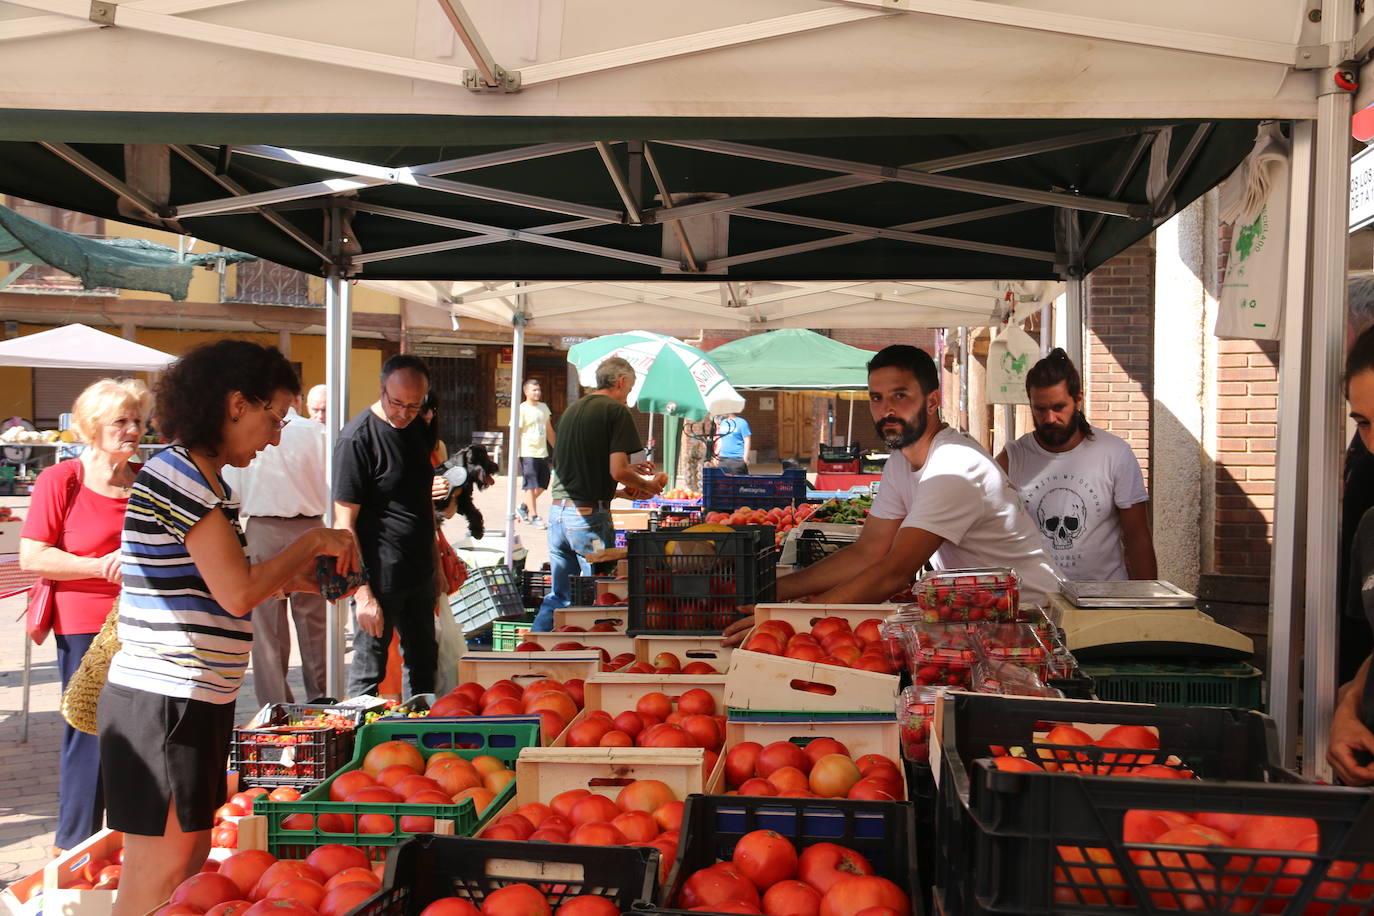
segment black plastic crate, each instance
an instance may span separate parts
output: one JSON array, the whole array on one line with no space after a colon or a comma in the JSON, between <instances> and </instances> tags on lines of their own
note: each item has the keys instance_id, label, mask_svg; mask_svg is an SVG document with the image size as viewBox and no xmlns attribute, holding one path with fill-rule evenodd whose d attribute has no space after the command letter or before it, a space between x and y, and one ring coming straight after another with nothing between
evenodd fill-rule
<instances>
[{"instance_id":1,"label":"black plastic crate","mask_svg":"<svg viewBox=\"0 0 1374 916\"><path fill-rule=\"evenodd\" d=\"M944 699L940 794L936 815L935 895L945 914L1151 914L1174 911L1295 913L1365 913L1374 911L1374 798L1368 791L1306 784L1279 764L1275 726L1266 716L1247 710L1034 700L954 693ZM1313 851L1269 851L1265 856L1241 855L1230 847L1163 846L1125 841L1122 830L1128 810L1259 815L1314 819L1321 839ZM1043 743L1043 732L1056 723L1147 726L1158 731L1160 750L1143 752ZM1004 772L992 765L990 748L1023 751L1034 760L1062 755L1086 772ZM1203 779L1154 779L1105 774L1133 759L1189 769Z\"/></svg>"},{"instance_id":2,"label":"black plastic crate","mask_svg":"<svg viewBox=\"0 0 1374 916\"><path fill-rule=\"evenodd\" d=\"M383 889L351 912L350 916L416 916L435 899L452 896L467 900L479 909L487 895L511 884L526 883L542 891L555 912L565 901L582 894L594 894L611 899L623 913L653 900L656 891L659 850L649 847L599 847L539 842L516 842L429 835L418 836L397 845L388 856Z\"/></svg>"},{"instance_id":3,"label":"black plastic crate","mask_svg":"<svg viewBox=\"0 0 1374 916\"><path fill-rule=\"evenodd\" d=\"M303 704L274 704L266 722L256 728L234 727L230 748L230 769L239 772L240 783L244 788L288 786L304 790L318 785L352 758L356 728L362 725L367 710L361 707L339 707ZM350 721L352 726L345 728L321 727L303 727L303 723L320 714L338 715Z\"/></svg>"},{"instance_id":4,"label":"black plastic crate","mask_svg":"<svg viewBox=\"0 0 1374 916\"><path fill-rule=\"evenodd\" d=\"M738 607L775 600L777 552L772 526L742 526L730 532L686 532L671 530L632 533L628 543L629 563L628 596L630 633L716 634L742 615ZM668 544L675 542L699 553L667 553Z\"/></svg>"},{"instance_id":5,"label":"black plastic crate","mask_svg":"<svg viewBox=\"0 0 1374 916\"><path fill-rule=\"evenodd\" d=\"M551 574L546 563L544 568L536 571L526 570L521 574L522 584L521 591L522 603L525 608L536 609L540 606L551 588Z\"/></svg>"},{"instance_id":6,"label":"black plastic crate","mask_svg":"<svg viewBox=\"0 0 1374 916\"><path fill-rule=\"evenodd\" d=\"M925 913L915 853L917 844L913 808L911 803L693 794L686 801L678 853L662 895L660 913L686 913L671 907L682 884L695 871L731 858L736 842L750 831L772 829L792 841L799 850L821 842L841 844L867 857L877 874L898 884L912 901L911 913L920 916Z\"/></svg>"},{"instance_id":7,"label":"black plastic crate","mask_svg":"<svg viewBox=\"0 0 1374 916\"><path fill-rule=\"evenodd\" d=\"M882 474L885 470L886 463L889 457L887 454L877 454L875 455L866 455L862 456L860 464L860 473L867 474Z\"/></svg>"},{"instance_id":8,"label":"black plastic crate","mask_svg":"<svg viewBox=\"0 0 1374 916\"><path fill-rule=\"evenodd\" d=\"M524 611L520 582L515 572L503 565L470 568L467 579L449 602L455 620L467 636L489 628L497 618L521 615Z\"/></svg>"},{"instance_id":9,"label":"black plastic crate","mask_svg":"<svg viewBox=\"0 0 1374 916\"><path fill-rule=\"evenodd\" d=\"M833 553L856 542L856 538L832 536L815 529L801 531L795 542L796 554L795 565L801 567L813 565Z\"/></svg>"},{"instance_id":10,"label":"black plastic crate","mask_svg":"<svg viewBox=\"0 0 1374 916\"><path fill-rule=\"evenodd\" d=\"M702 509L665 507L651 513L647 530L654 531L669 528L680 528L687 527L701 523L703 516Z\"/></svg>"},{"instance_id":11,"label":"black plastic crate","mask_svg":"<svg viewBox=\"0 0 1374 916\"><path fill-rule=\"evenodd\" d=\"M593 575L589 576L573 575L570 579L570 594L571 606L582 607L594 605L597 594L597 582L600 577Z\"/></svg>"},{"instance_id":12,"label":"black plastic crate","mask_svg":"<svg viewBox=\"0 0 1374 916\"><path fill-rule=\"evenodd\" d=\"M818 448L818 460L828 462L846 462L860 460L862 449L859 444L852 444L844 446L836 446L821 444Z\"/></svg>"},{"instance_id":13,"label":"black plastic crate","mask_svg":"<svg viewBox=\"0 0 1374 916\"><path fill-rule=\"evenodd\" d=\"M903 760L908 788L908 794L914 811L916 844L915 855L917 866L917 874L925 878L920 883L920 893L927 913L935 913L931 892L931 881L935 867L934 851L936 846L936 815L939 802L938 788L934 779L933 768L927 763Z\"/></svg>"}]
</instances>

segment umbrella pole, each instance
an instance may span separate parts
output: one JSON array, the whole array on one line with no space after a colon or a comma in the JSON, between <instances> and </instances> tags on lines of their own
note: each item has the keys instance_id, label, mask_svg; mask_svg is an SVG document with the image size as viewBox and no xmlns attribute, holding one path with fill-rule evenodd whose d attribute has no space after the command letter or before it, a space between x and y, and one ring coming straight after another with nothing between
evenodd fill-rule
<instances>
[{"instance_id":1,"label":"umbrella pole","mask_svg":"<svg viewBox=\"0 0 1374 916\"><path fill-rule=\"evenodd\" d=\"M652 448L653 435L654 419L655 414L652 412L648 412L648 428L645 446L647 450Z\"/></svg>"},{"instance_id":2,"label":"umbrella pole","mask_svg":"<svg viewBox=\"0 0 1374 916\"><path fill-rule=\"evenodd\" d=\"M519 408L522 398L522 378L524 362L525 318L519 314L512 316L513 332L511 390L507 464L508 471L507 484L507 515L505 529L505 562L508 567L514 567L514 533L519 493L516 484L519 467ZM518 296L522 308L525 295Z\"/></svg>"},{"instance_id":3,"label":"umbrella pole","mask_svg":"<svg viewBox=\"0 0 1374 916\"><path fill-rule=\"evenodd\" d=\"M854 414L854 399L849 399L849 407L847 428L846 441L846 447L852 446Z\"/></svg>"}]
</instances>

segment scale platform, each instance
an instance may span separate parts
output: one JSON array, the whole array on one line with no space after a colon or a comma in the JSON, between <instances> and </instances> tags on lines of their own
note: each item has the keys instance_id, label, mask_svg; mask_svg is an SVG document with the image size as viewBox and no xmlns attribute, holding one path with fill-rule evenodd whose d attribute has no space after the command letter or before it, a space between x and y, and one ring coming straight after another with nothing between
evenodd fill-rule
<instances>
[{"instance_id":1,"label":"scale platform","mask_svg":"<svg viewBox=\"0 0 1374 916\"><path fill-rule=\"evenodd\" d=\"M1048 616L1064 630L1067 648L1080 660L1135 658L1177 658L1228 660L1245 660L1253 655L1253 641L1245 635L1219 624L1192 605L1196 599L1169 583L1149 582L1117 582L1109 583L1065 583L1065 592L1072 588L1080 594L1079 601L1102 605L1090 607L1079 606L1066 594L1050 594ZM1173 606L1154 606L1151 601L1173 602ZM1149 597L1130 596L1130 592L1147 592Z\"/></svg>"}]
</instances>

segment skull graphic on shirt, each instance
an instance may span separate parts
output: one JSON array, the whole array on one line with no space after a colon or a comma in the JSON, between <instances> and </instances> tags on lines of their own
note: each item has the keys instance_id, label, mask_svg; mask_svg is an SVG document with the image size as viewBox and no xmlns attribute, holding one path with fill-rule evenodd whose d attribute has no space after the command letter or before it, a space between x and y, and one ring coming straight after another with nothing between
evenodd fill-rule
<instances>
[{"instance_id":1,"label":"skull graphic on shirt","mask_svg":"<svg viewBox=\"0 0 1374 916\"><path fill-rule=\"evenodd\" d=\"M1044 535L1050 539L1054 549L1063 550L1071 548L1075 540L1082 535L1087 523L1087 510L1083 500L1078 493L1066 488L1055 488L1044 494L1037 508L1036 517Z\"/></svg>"}]
</instances>

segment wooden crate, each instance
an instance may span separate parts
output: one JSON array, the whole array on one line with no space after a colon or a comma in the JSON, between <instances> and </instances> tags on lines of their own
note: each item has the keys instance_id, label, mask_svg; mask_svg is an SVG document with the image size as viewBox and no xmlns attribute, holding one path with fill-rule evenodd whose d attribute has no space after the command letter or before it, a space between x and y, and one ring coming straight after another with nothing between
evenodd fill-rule
<instances>
[{"instance_id":1,"label":"wooden crate","mask_svg":"<svg viewBox=\"0 0 1374 916\"><path fill-rule=\"evenodd\" d=\"M683 666L696 661L700 661L713 665L722 675L727 671L732 649L721 646L719 636L638 635L634 639L634 649L637 661L652 664L655 656L663 652L669 652L677 656Z\"/></svg>"},{"instance_id":2,"label":"wooden crate","mask_svg":"<svg viewBox=\"0 0 1374 916\"><path fill-rule=\"evenodd\" d=\"M824 737L834 738L845 745L853 759L872 753L881 754L892 760L902 774L904 790L906 785L901 753L899 727L895 719L890 718L856 719L839 721L793 720L727 720L725 750L745 741L753 741L765 746L778 741L788 741L803 746L812 739Z\"/></svg>"},{"instance_id":3,"label":"wooden crate","mask_svg":"<svg viewBox=\"0 0 1374 916\"><path fill-rule=\"evenodd\" d=\"M653 779L662 781L672 789L679 800L685 801L688 795L711 790L721 771L714 774L705 771L705 750L698 748L583 748L549 747L523 749L517 761L515 806L537 802L547 803L561 792L581 788L614 799L623 787L638 779Z\"/></svg>"},{"instance_id":4,"label":"wooden crate","mask_svg":"<svg viewBox=\"0 0 1374 916\"><path fill-rule=\"evenodd\" d=\"M624 509L612 508L610 511L614 530L643 531L649 530L650 522L653 510L645 509Z\"/></svg>"},{"instance_id":5,"label":"wooden crate","mask_svg":"<svg viewBox=\"0 0 1374 916\"><path fill-rule=\"evenodd\" d=\"M596 583L596 597L600 598L604 595L610 594L615 596L623 602L628 602L628 579L598 579Z\"/></svg>"},{"instance_id":6,"label":"wooden crate","mask_svg":"<svg viewBox=\"0 0 1374 916\"><path fill-rule=\"evenodd\" d=\"M899 677L865 670L845 668L738 649L732 655L726 682L725 705L729 708L771 711L872 712L888 714L895 710Z\"/></svg>"},{"instance_id":7,"label":"wooden crate","mask_svg":"<svg viewBox=\"0 0 1374 916\"><path fill-rule=\"evenodd\" d=\"M780 620L791 624L797 632L809 632L816 623L827 617L842 617L854 627L865 620L877 618L880 622L897 611L898 605L890 604L846 605L829 605L798 603L760 604L756 606L754 617L756 624L769 620Z\"/></svg>"},{"instance_id":8,"label":"wooden crate","mask_svg":"<svg viewBox=\"0 0 1374 916\"><path fill-rule=\"evenodd\" d=\"M105 828L47 864L42 871L42 905L45 916L109 916L118 890L74 890L71 885L85 880L81 875L82 869L93 859L104 859L112 863L123 846L123 833Z\"/></svg>"},{"instance_id":9,"label":"wooden crate","mask_svg":"<svg viewBox=\"0 0 1374 916\"><path fill-rule=\"evenodd\" d=\"M561 681L572 679L587 679L600 672L601 659L599 653L592 651L562 651L558 652L471 652L461 657L458 664L458 679L460 683L475 682L484 686L489 686L499 680L510 679L520 684L543 678L550 678Z\"/></svg>"},{"instance_id":10,"label":"wooden crate","mask_svg":"<svg viewBox=\"0 0 1374 916\"><path fill-rule=\"evenodd\" d=\"M718 714L724 714L726 690L726 675L673 675L602 673L587 680L584 686L584 707L589 710L601 709L614 715L634 708L639 697L651 692L660 692L669 696L675 703L684 692L698 688L706 690L716 701Z\"/></svg>"},{"instance_id":11,"label":"wooden crate","mask_svg":"<svg viewBox=\"0 0 1374 916\"><path fill-rule=\"evenodd\" d=\"M531 641L550 649L557 645L568 642L578 642L591 649L603 649L613 657L621 654L635 652L634 639L623 633L601 632L530 632L525 637L527 641Z\"/></svg>"},{"instance_id":12,"label":"wooden crate","mask_svg":"<svg viewBox=\"0 0 1374 916\"><path fill-rule=\"evenodd\" d=\"M588 630L596 624L605 621L612 621L616 626L616 631L622 632L628 629L628 614L629 610L627 605L612 605L608 606L576 606L554 610L554 626L575 625Z\"/></svg>"}]
</instances>

